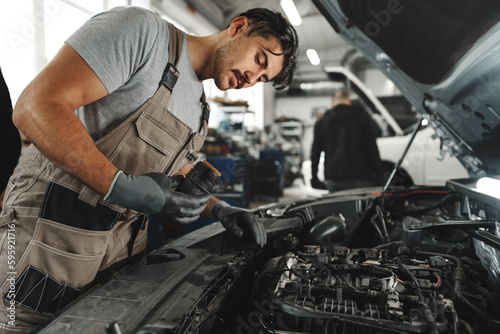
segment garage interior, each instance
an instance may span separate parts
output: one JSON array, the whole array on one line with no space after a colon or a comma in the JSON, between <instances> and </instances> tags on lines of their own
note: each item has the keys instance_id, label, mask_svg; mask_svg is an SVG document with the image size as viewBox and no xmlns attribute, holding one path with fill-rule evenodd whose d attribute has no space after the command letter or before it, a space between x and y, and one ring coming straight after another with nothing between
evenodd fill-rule
<instances>
[{"instance_id":1,"label":"garage interior","mask_svg":"<svg viewBox=\"0 0 500 334\"><path fill-rule=\"evenodd\" d=\"M270 85L258 84L250 89L219 91L210 79L204 82L205 91L211 108L209 123L210 131L201 154L222 173L222 185L215 190L215 195L233 205L245 208L254 208L270 203L290 200L318 194L310 185L310 165L306 164L310 157L314 123L325 110L329 109L333 92L346 86L347 81L327 71L331 67L340 66L350 71L364 83L368 90L384 104L402 129L410 129L418 121L414 110L389 80L357 51L335 33L333 29L310 0L291 1L299 15L300 24L294 26L297 32L299 43L298 65L291 86L278 92ZM282 4L288 1L270 0L233 1L221 0L208 1L200 0L138 0L134 1L102 0L90 1L56 0L34 1L4 4L2 30L7 32L2 37L2 49L10 51L0 53L0 63L9 88L13 104L25 86L45 65L54 55L71 31L75 30L95 14L117 6L139 6L147 8L191 34L203 36L214 33L225 28L232 18L244 11L254 7L265 7L285 14ZM186 233L213 221L200 221L181 232ZM319 59L312 62L308 56L309 50L315 50ZM23 135L23 148L30 144Z\"/></svg>"}]
</instances>

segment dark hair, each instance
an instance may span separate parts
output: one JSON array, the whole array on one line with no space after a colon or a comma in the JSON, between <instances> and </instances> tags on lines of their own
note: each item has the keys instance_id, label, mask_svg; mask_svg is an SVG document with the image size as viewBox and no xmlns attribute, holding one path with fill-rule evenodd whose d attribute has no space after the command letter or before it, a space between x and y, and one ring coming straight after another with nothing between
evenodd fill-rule
<instances>
[{"instance_id":1,"label":"dark hair","mask_svg":"<svg viewBox=\"0 0 500 334\"><path fill-rule=\"evenodd\" d=\"M298 48L298 40L296 31L290 23L281 13L264 8L254 8L240 14L239 16L243 16L248 18L251 24L251 28L248 35L255 33L263 37L268 40L275 38L280 41L283 51L284 60L282 69L278 75L273 79L273 85L278 91L290 85L293 79L293 75L297 65L296 55Z\"/></svg>"}]
</instances>

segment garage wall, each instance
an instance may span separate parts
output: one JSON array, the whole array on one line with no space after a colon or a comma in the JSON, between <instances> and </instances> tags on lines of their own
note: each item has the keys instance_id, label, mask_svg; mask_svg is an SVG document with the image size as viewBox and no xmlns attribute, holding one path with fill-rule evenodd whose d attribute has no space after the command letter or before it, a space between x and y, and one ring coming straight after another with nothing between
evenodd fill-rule
<instances>
[{"instance_id":1,"label":"garage wall","mask_svg":"<svg viewBox=\"0 0 500 334\"><path fill-rule=\"evenodd\" d=\"M277 98L275 101L275 118L285 116L293 118L297 118L303 121L305 126L302 142L302 146L304 159L310 159L310 151L313 139L313 127L316 120L312 115L314 110L319 110L323 111L329 108L331 101L331 96L316 96L314 97L297 97Z\"/></svg>"},{"instance_id":2,"label":"garage wall","mask_svg":"<svg viewBox=\"0 0 500 334\"><path fill-rule=\"evenodd\" d=\"M308 121L312 119L312 114L315 109L329 108L331 101L331 96L316 96L314 97L296 97L280 98L276 98L275 105L274 118L278 118L284 116L298 118L304 121Z\"/></svg>"}]
</instances>

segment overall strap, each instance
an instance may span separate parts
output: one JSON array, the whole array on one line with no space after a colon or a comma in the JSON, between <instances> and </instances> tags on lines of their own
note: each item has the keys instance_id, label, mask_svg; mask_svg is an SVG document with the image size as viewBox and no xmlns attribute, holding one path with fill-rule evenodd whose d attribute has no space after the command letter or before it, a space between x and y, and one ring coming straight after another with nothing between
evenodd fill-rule
<instances>
[{"instance_id":1,"label":"overall strap","mask_svg":"<svg viewBox=\"0 0 500 334\"><path fill-rule=\"evenodd\" d=\"M168 23L169 29L169 56L168 63L165 69L159 84L160 87L153 98L161 105L168 106L164 103L170 103L171 94L180 74L177 69L178 64L182 50L184 38L183 32L170 23ZM202 102L202 112L198 133L206 135L208 127L208 123L210 112L209 104L206 102L204 90L199 102ZM164 88L167 88L170 94L165 94L166 92Z\"/></svg>"},{"instance_id":2,"label":"overall strap","mask_svg":"<svg viewBox=\"0 0 500 334\"><path fill-rule=\"evenodd\" d=\"M180 75L176 67L179 61L183 46L184 38L184 33L172 24L168 22L169 31L168 62L165 68L161 79L159 83L159 88L154 95L153 98L157 103L167 108L171 98L171 94L179 76Z\"/></svg>"}]
</instances>

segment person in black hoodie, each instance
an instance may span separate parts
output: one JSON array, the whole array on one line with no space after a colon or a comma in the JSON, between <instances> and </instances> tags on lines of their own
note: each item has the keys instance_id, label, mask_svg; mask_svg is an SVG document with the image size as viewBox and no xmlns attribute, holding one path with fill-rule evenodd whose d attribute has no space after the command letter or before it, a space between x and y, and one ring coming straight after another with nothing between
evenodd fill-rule
<instances>
[{"instance_id":1,"label":"person in black hoodie","mask_svg":"<svg viewBox=\"0 0 500 334\"><path fill-rule=\"evenodd\" d=\"M313 187L321 183L317 176L318 168L321 152L325 152L324 168L326 188L331 192L347 189L379 185L383 180L383 169L376 143L376 137L373 130L373 120L365 110L352 106L348 93L344 91L338 91L333 96L331 109L325 112L324 116L317 121L314 128L314 137L311 154L312 178L311 183Z\"/></svg>"}]
</instances>

